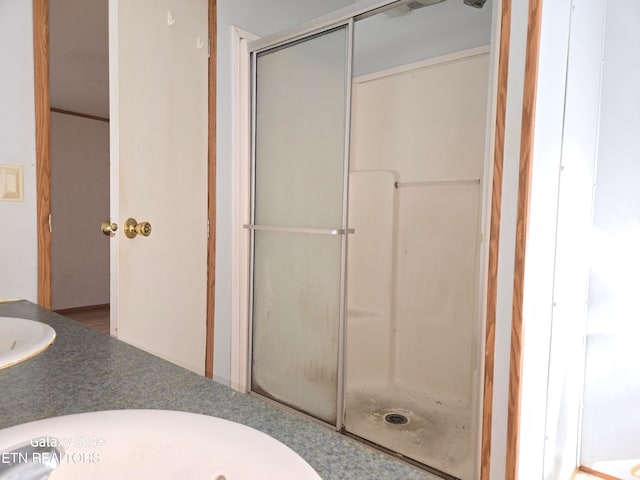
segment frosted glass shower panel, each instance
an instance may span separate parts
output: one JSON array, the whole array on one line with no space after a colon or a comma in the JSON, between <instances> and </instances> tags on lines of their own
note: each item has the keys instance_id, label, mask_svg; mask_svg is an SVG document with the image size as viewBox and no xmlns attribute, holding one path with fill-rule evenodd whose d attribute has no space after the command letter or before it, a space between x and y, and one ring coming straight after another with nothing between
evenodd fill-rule
<instances>
[{"instance_id":1,"label":"frosted glass shower panel","mask_svg":"<svg viewBox=\"0 0 640 480\"><path fill-rule=\"evenodd\" d=\"M344 236L345 145L348 84L348 26L342 26L259 53L255 61L254 160L253 252L252 351L251 390L334 425L338 425L338 373L342 295L341 289Z\"/></svg>"},{"instance_id":2,"label":"frosted glass shower panel","mask_svg":"<svg viewBox=\"0 0 640 480\"><path fill-rule=\"evenodd\" d=\"M257 85L256 89L255 184L255 223L260 225L337 228L342 224L342 204L345 134L345 115L347 88L347 41L346 26L286 46L273 49L258 55L256 66Z\"/></svg>"},{"instance_id":3,"label":"frosted glass shower panel","mask_svg":"<svg viewBox=\"0 0 640 480\"><path fill-rule=\"evenodd\" d=\"M336 424L337 394L341 240L340 236L259 231L255 235L252 390L277 400L331 424Z\"/></svg>"}]
</instances>

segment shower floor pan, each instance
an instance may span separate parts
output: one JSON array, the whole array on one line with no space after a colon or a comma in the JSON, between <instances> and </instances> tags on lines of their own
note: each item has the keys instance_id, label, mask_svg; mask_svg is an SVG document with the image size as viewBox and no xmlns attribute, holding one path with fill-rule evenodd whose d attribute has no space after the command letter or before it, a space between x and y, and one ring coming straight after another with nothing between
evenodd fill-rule
<instances>
[{"instance_id":1,"label":"shower floor pan","mask_svg":"<svg viewBox=\"0 0 640 480\"><path fill-rule=\"evenodd\" d=\"M473 460L471 446L472 437L471 418L467 409L443 399L437 399L426 394L418 394L391 387L367 388L347 389L347 400L345 422L346 431L372 443L456 478L467 480L473 479Z\"/></svg>"}]
</instances>

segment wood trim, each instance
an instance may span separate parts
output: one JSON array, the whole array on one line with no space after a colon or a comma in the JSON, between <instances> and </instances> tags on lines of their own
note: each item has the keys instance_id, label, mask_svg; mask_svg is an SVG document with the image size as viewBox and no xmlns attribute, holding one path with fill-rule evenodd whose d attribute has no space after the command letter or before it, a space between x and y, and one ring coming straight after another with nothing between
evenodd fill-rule
<instances>
[{"instance_id":1,"label":"wood trim","mask_svg":"<svg viewBox=\"0 0 640 480\"><path fill-rule=\"evenodd\" d=\"M109 118L92 115L67 110L51 107L50 110L52 112L68 115L91 119L109 123Z\"/></svg>"},{"instance_id":2,"label":"wood trim","mask_svg":"<svg viewBox=\"0 0 640 480\"><path fill-rule=\"evenodd\" d=\"M598 471L585 466L581 466L577 469L581 472L600 478L607 480L621 480L620 478L604 473Z\"/></svg>"},{"instance_id":3,"label":"wood trim","mask_svg":"<svg viewBox=\"0 0 640 480\"><path fill-rule=\"evenodd\" d=\"M56 313L64 315L65 314L79 313L110 308L110 304L108 303L106 304L102 304L76 307L61 309L54 310Z\"/></svg>"},{"instance_id":4,"label":"wood trim","mask_svg":"<svg viewBox=\"0 0 640 480\"><path fill-rule=\"evenodd\" d=\"M36 192L37 214L37 300L39 305L45 308L51 308L51 233L49 227L49 217L51 209L50 162L50 103L49 80L49 0L33 0L34 71L35 134L36 144Z\"/></svg>"},{"instance_id":5,"label":"wood trim","mask_svg":"<svg viewBox=\"0 0 640 480\"><path fill-rule=\"evenodd\" d=\"M528 25L525 68L521 136L515 255L510 363L507 430L506 478L518 480L519 432L522 384L521 380L523 351L523 302L527 233L530 196L530 190L534 143L535 123L535 113L539 56L540 35L542 16L542 0L529 0Z\"/></svg>"},{"instance_id":6,"label":"wood trim","mask_svg":"<svg viewBox=\"0 0 640 480\"><path fill-rule=\"evenodd\" d=\"M216 134L216 97L217 87L216 83L217 35L217 0L209 0L209 39L210 43L209 74L208 114L209 130L208 155L208 212L209 230L207 264L207 303L206 326L205 373L206 378L213 378L214 323L215 305L215 258L216 250L215 246L216 238Z\"/></svg>"},{"instance_id":7,"label":"wood trim","mask_svg":"<svg viewBox=\"0 0 640 480\"><path fill-rule=\"evenodd\" d=\"M498 73L495 137L492 188L487 291L487 304L485 334L485 357L482 426L480 480L490 480L491 441L492 437L491 424L492 417L495 345L495 330L497 303L498 269L502 190L506 110L508 78L511 17L511 0L502 0Z\"/></svg>"}]
</instances>

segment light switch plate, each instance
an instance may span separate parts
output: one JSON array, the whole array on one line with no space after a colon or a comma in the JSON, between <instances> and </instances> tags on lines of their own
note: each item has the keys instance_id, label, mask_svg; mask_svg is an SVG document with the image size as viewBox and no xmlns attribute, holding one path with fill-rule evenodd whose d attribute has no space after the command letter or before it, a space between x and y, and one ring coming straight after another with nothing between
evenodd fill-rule
<instances>
[{"instance_id":1,"label":"light switch plate","mask_svg":"<svg viewBox=\"0 0 640 480\"><path fill-rule=\"evenodd\" d=\"M21 202L23 201L23 166L17 165L0 165L0 201Z\"/></svg>"}]
</instances>

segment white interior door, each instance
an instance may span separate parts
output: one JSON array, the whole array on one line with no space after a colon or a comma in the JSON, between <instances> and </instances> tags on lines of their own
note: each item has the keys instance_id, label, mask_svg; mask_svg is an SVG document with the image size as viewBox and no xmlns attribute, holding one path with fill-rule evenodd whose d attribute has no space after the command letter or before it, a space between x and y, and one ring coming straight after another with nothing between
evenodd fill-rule
<instances>
[{"instance_id":1,"label":"white interior door","mask_svg":"<svg viewBox=\"0 0 640 480\"><path fill-rule=\"evenodd\" d=\"M112 333L122 340L199 373L204 373L206 317L207 193L207 97L208 21L207 0L109 0L111 136L111 220L120 227L111 241L111 291ZM125 237L125 223L128 218L149 222L153 230L147 238L139 234L134 238Z\"/></svg>"}]
</instances>

